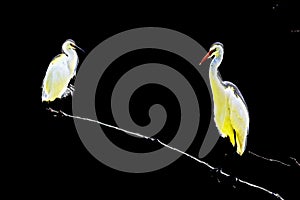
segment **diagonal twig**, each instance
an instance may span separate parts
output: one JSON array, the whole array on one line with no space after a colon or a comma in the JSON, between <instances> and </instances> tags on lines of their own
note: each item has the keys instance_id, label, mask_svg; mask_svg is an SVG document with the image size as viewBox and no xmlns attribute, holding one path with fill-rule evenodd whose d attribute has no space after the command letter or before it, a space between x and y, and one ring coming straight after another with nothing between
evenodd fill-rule
<instances>
[{"instance_id":1,"label":"diagonal twig","mask_svg":"<svg viewBox=\"0 0 300 200\"><path fill-rule=\"evenodd\" d=\"M293 157L290 157L290 159L292 159L298 167L300 167L300 163Z\"/></svg>"},{"instance_id":2,"label":"diagonal twig","mask_svg":"<svg viewBox=\"0 0 300 200\"><path fill-rule=\"evenodd\" d=\"M291 165L275 159L269 158L267 158L263 156L257 154L251 151L248 151L248 153L254 156L262 159L267 161L274 162L278 163L285 166L290 167Z\"/></svg>"},{"instance_id":3,"label":"diagonal twig","mask_svg":"<svg viewBox=\"0 0 300 200\"><path fill-rule=\"evenodd\" d=\"M156 141L157 142L163 146L171 150L175 151L192 159L198 162L199 163L204 165L210 169L213 170L217 171L222 175L226 177L231 177L231 175L215 167L214 167L208 163L201 160L179 149L170 146L157 139L143 135L142 134L130 131L117 127L92 119L82 117L70 115L62 111L57 111L51 108L49 108L50 111L57 114L61 114L63 116L75 119L78 119L95 123L111 128L127 133L128 135L135 136L140 138L147 139L154 142ZM249 182L235 177L236 182L238 182L257 189L265 192L279 199L284 200L278 193L275 193L265 188Z\"/></svg>"}]
</instances>

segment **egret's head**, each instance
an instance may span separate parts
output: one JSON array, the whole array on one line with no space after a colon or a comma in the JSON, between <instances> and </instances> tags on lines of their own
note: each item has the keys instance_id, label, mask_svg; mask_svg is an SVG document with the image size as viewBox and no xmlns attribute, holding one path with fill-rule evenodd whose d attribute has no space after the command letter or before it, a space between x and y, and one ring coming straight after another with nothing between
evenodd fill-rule
<instances>
[{"instance_id":1,"label":"egret's head","mask_svg":"<svg viewBox=\"0 0 300 200\"><path fill-rule=\"evenodd\" d=\"M62 47L63 51L68 50L74 50L78 49L84 52L80 47L78 47L72 39L69 39L65 41Z\"/></svg>"},{"instance_id":2,"label":"egret's head","mask_svg":"<svg viewBox=\"0 0 300 200\"><path fill-rule=\"evenodd\" d=\"M216 57L222 57L223 55L224 50L223 45L223 44L219 42L215 42L210 48L208 53L204 56L199 65L200 65L204 62L209 58L212 58L213 56Z\"/></svg>"}]
</instances>

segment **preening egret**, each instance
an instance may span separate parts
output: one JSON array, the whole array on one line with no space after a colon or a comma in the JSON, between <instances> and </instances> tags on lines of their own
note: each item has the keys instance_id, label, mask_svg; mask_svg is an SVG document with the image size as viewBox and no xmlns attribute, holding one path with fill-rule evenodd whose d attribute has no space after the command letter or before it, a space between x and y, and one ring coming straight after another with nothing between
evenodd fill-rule
<instances>
[{"instance_id":1,"label":"preening egret","mask_svg":"<svg viewBox=\"0 0 300 200\"><path fill-rule=\"evenodd\" d=\"M200 65L204 62L209 58L213 58L210 64L209 74L211 89L212 89L214 105L214 119L219 132L222 137L226 137L228 136L232 145L237 147L236 151L241 156L244 152L246 147L247 137L249 130L249 115L248 110L246 104L242 95L238 89L232 82L222 81L221 77L218 71L218 67L219 67L223 59L224 49L221 43L218 42L213 44L210 48L208 53L204 56L200 63Z\"/></svg>"},{"instance_id":2,"label":"preening egret","mask_svg":"<svg viewBox=\"0 0 300 200\"><path fill-rule=\"evenodd\" d=\"M66 96L72 92L74 88L68 87L70 81L76 74L76 70L78 63L78 56L75 50L76 48L82 50L82 49L77 46L73 40L69 39L63 43L62 48L62 53L56 56L51 62L48 67L42 86L42 101L53 101L57 98L61 98Z\"/></svg>"}]
</instances>

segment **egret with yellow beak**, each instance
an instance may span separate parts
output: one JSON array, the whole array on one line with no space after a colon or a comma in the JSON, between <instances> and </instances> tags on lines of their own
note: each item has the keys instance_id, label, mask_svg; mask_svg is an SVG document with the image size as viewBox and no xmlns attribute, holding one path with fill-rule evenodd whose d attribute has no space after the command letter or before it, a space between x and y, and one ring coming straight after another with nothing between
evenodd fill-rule
<instances>
[{"instance_id":1,"label":"egret with yellow beak","mask_svg":"<svg viewBox=\"0 0 300 200\"><path fill-rule=\"evenodd\" d=\"M66 96L72 93L73 89L69 85L70 80L76 75L76 70L78 63L78 56L75 49L79 49L83 51L82 49L77 46L73 40L69 39L63 43L62 48L62 53L56 56L51 62L48 67L42 86L42 101L53 101L57 98L61 98Z\"/></svg>"},{"instance_id":2,"label":"egret with yellow beak","mask_svg":"<svg viewBox=\"0 0 300 200\"><path fill-rule=\"evenodd\" d=\"M215 123L220 135L224 138L228 136L230 141L233 146L236 146L236 150L239 155L242 155L244 152L246 147L247 137L249 130L249 115L248 110L246 104L242 95L238 89L233 83L226 81L222 81L221 77L218 71L218 67L219 67L223 59L224 49L222 43L216 42L210 47L209 51L203 58L200 63L200 65L209 58L213 58L210 64L209 75L210 83L212 91L213 96L214 108L214 119Z\"/></svg>"}]
</instances>

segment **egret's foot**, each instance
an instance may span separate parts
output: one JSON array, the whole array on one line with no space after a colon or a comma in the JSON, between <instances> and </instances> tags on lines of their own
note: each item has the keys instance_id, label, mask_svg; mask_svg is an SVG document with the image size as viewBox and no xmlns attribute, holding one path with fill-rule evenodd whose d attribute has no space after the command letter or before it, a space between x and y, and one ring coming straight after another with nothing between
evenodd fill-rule
<instances>
[{"instance_id":1,"label":"egret's foot","mask_svg":"<svg viewBox=\"0 0 300 200\"><path fill-rule=\"evenodd\" d=\"M47 110L51 113L52 113L54 117L63 117L64 115L61 110L58 111L53 109L49 107L50 108L46 108L46 110Z\"/></svg>"},{"instance_id":2,"label":"egret's foot","mask_svg":"<svg viewBox=\"0 0 300 200\"><path fill-rule=\"evenodd\" d=\"M221 172L222 169L220 168L215 168L211 170L212 177L215 178L216 178L217 182L220 183L222 182L221 177L222 177Z\"/></svg>"},{"instance_id":3,"label":"egret's foot","mask_svg":"<svg viewBox=\"0 0 300 200\"><path fill-rule=\"evenodd\" d=\"M232 186L232 188L236 189L239 182L237 177L233 176L229 176L231 177L228 177L227 183Z\"/></svg>"}]
</instances>

